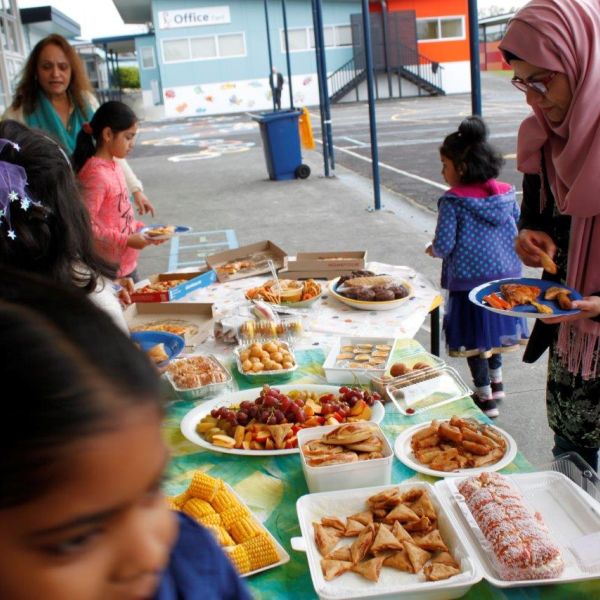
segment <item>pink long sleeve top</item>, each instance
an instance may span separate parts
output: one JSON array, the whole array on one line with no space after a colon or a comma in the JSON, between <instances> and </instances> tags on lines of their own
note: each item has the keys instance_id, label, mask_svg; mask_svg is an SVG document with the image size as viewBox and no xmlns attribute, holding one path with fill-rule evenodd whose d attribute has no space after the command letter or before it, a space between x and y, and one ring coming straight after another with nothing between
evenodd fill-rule
<instances>
[{"instance_id":1,"label":"pink long sleeve top","mask_svg":"<svg viewBox=\"0 0 600 600\"><path fill-rule=\"evenodd\" d=\"M136 220L121 167L113 160L92 157L85 164L78 175L83 187L85 201L91 217L93 233L100 253L107 259L119 265L119 276L127 276L136 268L139 252L127 246L127 238L136 231L144 224Z\"/></svg>"}]
</instances>

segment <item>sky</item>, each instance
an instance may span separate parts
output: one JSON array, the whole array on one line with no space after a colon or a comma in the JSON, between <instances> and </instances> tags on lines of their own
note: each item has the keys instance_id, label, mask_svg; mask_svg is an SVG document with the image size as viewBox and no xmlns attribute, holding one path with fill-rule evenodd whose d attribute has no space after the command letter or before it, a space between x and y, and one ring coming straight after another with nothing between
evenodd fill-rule
<instances>
[{"instance_id":1,"label":"sky","mask_svg":"<svg viewBox=\"0 0 600 600\"><path fill-rule=\"evenodd\" d=\"M140 31L140 28L133 25L125 25L111 0L17 0L20 8L49 5L53 6L80 24L83 38L87 39L131 33ZM478 9L486 10L493 6L505 8L507 12L511 8L523 5L528 0L478 0ZM142 26L141 31L146 30Z\"/></svg>"}]
</instances>

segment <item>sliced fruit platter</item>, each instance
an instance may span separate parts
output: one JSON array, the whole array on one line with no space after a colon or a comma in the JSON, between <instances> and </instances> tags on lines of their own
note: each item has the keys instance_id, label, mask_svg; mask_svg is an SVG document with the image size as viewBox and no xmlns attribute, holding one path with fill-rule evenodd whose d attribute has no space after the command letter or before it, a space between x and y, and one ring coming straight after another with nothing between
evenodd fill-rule
<instances>
[{"instance_id":1,"label":"sliced fruit platter","mask_svg":"<svg viewBox=\"0 0 600 600\"><path fill-rule=\"evenodd\" d=\"M182 419L181 430L190 441L209 449L226 453L263 455L298 452L297 433L300 429L318 426L360 421L380 422L385 414L379 394L357 388L316 385L290 385L274 388L266 386L232 394L227 398L223 396L193 409Z\"/></svg>"},{"instance_id":2,"label":"sliced fruit platter","mask_svg":"<svg viewBox=\"0 0 600 600\"><path fill-rule=\"evenodd\" d=\"M297 280L281 279L276 280L270 279L261 286L247 290L245 294L246 299L251 300L261 300L273 304L300 308L310 306L320 298L322 291L321 285L312 279L304 281Z\"/></svg>"}]
</instances>

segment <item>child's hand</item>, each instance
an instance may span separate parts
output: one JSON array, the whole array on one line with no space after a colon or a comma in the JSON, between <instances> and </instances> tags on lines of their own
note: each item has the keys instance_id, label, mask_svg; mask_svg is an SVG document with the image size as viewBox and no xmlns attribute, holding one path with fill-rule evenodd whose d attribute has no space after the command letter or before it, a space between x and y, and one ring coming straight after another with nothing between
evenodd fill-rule
<instances>
[{"instance_id":1,"label":"child's hand","mask_svg":"<svg viewBox=\"0 0 600 600\"><path fill-rule=\"evenodd\" d=\"M433 243L431 242L426 246L425 251L425 253L431 257L435 257L435 255L433 251Z\"/></svg>"},{"instance_id":2,"label":"child's hand","mask_svg":"<svg viewBox=\"0 0 600 600\"><path fill-rule=\"evenodd\" d=\"M142 215L149 214L154 217L155 211L153 206L143 191L138 190L132 194L139 214Z\"/></svg>"},{"instance_id":3,"label":"child's hand","mask_svg":"<svg viewBox=\"0 0 600 600\"><path fill-rule=\"evenodd\" d=\"M152 243L150 239L146 238L143 234L135 233L130 235L127 239L127 246L134 249L141 250L143 249Z\"/></svg>"}]
</instances>

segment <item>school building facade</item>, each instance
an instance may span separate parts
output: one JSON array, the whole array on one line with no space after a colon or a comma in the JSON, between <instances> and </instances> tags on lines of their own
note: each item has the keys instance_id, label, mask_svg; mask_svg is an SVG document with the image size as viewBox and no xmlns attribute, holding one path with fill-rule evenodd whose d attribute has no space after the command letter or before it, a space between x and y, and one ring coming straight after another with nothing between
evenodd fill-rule
<instances>
[{"instance_id":1,"label":"school building facade","mask_svg":"<svg viewBox=\"0 0 600 600\"><path fill-rule=\"evenodd\" d=\"M271 109L272 101L269 79L269 50L263 0L113 0L125 23L152 23L150 34L135 36L135 48L139 66L144 105L150 107L162 106L165 118ZM435 74L437 94L470 92L468 26L468 0L388 0L370 3L375 46L378 38L386 41L386 35L377 37L377 31L386 26L387 37L397 34L412 39L418 55L413 71L423 75L426 67ZM329 74L351 67L344 89L338 91L346 100L367 99L358 92L365 85L364 71L352 63L361 47L361 0L322 0L327 69ZM315 105L319 102L311 2L307 0L286 0L286 7L294 105ZM282 95L283 108L289 106L283 17L280 0L267 0L273 65L283 74L286 80ZM386 67L376 68L378 97L421 94L420 84L414 77L407 82L390 84L390 70L401 79L406 79L406 60L389 68L393 61L385 54ZM390 24L399 23L396 28L384 25L383 16L388 18ZM402 14L403 19L393 20Z\"/></svg>"}]
</instances>

